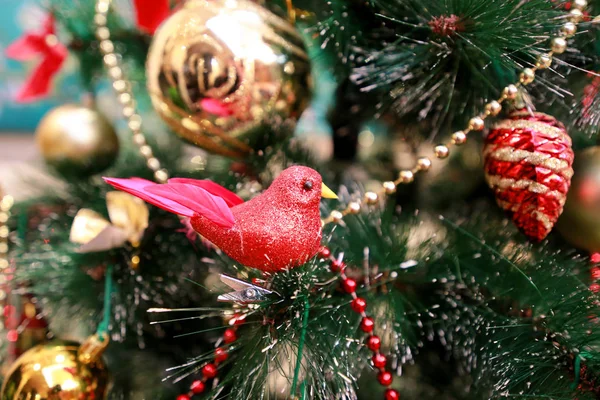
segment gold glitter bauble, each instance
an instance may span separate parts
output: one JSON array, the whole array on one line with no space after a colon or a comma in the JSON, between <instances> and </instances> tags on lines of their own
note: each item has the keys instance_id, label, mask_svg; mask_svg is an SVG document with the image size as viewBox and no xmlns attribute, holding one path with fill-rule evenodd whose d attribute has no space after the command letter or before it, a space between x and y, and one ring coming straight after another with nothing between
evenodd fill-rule
<instances>
[{"instance_id":1,"label":"gold glitter bauble","mask_svg":"<svg viewBox=\"0 0 600 400\"><path fill-rule=\"evenodd\" d=\"M146 68L148 88L154 107L163 120L180 136L210 152L233 157L242 157L258 147L273 141L261 136L265 125L275 126L284 122L297 120L309 102L311 85L309 60L300 36L291 24L262 7L248 0L188 0L182 7L166 20L155 34L149 51Z\"/></svg>"},{"instance_id":2,"label":"gold glitter bauble","mask_svg":"<svg viewBox=\"0 0 600 400\"><path fill-rule=\"evenodd\" d=\"M565 239L574 246L593 252L600 252L600 146L595 146L587 149L576 154L573 166L574 172L563 213L559 219L556 226L558 230Z\"/></svg>"},{"instance_id":3,"label":"gold glitter bauble","mask_svg":"<svg viewBox=\"0 0 600 400\"><path fill-rule=\"evenodd\" d=\"M119 148L118 138L112 125L103 115L93 108L74 104L66 104L50 110L43 118L36 129L36 138L39 149L46 162L62 174L66 176L89 176L102 171L112 165L118 154Z\"/></svg>"},{"instance_id":4,"label":"gold glitter bauble","mask_svg":"<svg viewBox=\"0 0 600 400\"><path fill-rule=\"evenodd\" d=\"M84 364L78 360L79 343L66 341L57 341L37 346L27 351L17 359L6 376L1 391L0 398L10 400L100 400L104 399L108 390L108 373L105 365L100 359L88 364Z\"/></svg>"}]
</instances>

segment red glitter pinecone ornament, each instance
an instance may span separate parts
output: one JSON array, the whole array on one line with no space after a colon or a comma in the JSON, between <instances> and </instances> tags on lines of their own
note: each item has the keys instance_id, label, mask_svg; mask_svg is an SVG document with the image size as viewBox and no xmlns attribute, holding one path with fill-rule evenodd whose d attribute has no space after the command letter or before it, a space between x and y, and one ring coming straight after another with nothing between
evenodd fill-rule
<instances>
[{"instance_id":1,"label":"red glitter pinecone ornament","mask_svg":"<svg viewBox=\"0 0 600 400\"><path fill-rule=\"evenodd\" d=\"M487 136L484 149L485 171L486 180L494 192L499 206L512 214L512 218L517 227L531 239L539 241L546 237L562 212L573 173L572 165L574 156L571 146L571 140L566 131L564 125L551 116L537 112L532 113L524 109L513 112L504 120L495 125Z\"/></svg>"}]
</instances>

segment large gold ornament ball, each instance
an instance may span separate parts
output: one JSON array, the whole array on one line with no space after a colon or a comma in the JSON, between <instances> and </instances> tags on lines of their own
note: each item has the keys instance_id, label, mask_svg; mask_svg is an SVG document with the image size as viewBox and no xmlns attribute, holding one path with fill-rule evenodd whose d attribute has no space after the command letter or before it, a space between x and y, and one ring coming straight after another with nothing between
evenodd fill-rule
<instances>
[{"instance_id":1,"label":"large gold ornament ball","mask_svg":"<svg viewBox=\"0 0 600 400\"><path fill-rule=\"evenodd\" d=\"M36 130L36 138L39 149L46 162L63 175L84 177L98 173L112 165L118 155L119 147L118 137L112 125L105 116L93 108L75 104L67 104L52 109L43 117Z\"/></svg>"},{"instance_id":2,"label":"large gold ornament ball","mask_svg":"<svg viewBox=\"0 0 600 400\"><path fill-rule=\"evenodd\" d=\"M574 174L563 213L557 223L557 229L566 240L574 246L593 252L600 252L600 147L592 147L576 154L573 166Z\"/></svg>"},{"instance_id":3,"label":"large gold ornament ball","mask_svg":"<svg viewBox=\"0 0 600 400\"><path fill-rule=\"evenodd\" d=\"M155 109L172 129L181 137L210 152L233 157L242 157L261 146L269 144L269 138L264 137L262 128L296 121L310 100L311 81L309 60L301 38L290 23L251 1L245 0L189 0L165 21L155 34L149 51L146 68L148 89Z\"/></svg>"},{"instance_id":4,"label":"large gold ornament ball","mask_svg":"<svg viewBox=\"0 0 600 400\"><path fill-rule=\"evenodd\" d=\"M108 389L108 373L105 365L101 360L88 364L84 364L78 361L79 342L58 341L34 347L26 352L17 359L6 376L1 391L0 399L7 400L100 400L105 399Z\"/></svg>"}]
</instances>

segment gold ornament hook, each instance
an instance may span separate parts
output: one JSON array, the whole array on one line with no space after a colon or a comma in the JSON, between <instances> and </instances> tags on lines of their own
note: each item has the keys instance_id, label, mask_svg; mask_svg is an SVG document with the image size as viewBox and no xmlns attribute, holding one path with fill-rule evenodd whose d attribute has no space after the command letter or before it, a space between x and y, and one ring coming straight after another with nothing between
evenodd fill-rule
<instances>
[{"instance_id":1,"label":"gold ornament hook","mask_svg":"<svg viewBox=\"0 0 600 400\"><path fill-rule=\"evenodd\" d=\"M81 345L78 350L78 360L83 364L87 365L99 360L109 343L110 342L108 334L105 331L101 336L97 333L87 338Z\"/></svg>"},{"instance_id":2,"label":"gold ornament hook","mask_svg":"<svg viewBox=\"0 0 600 400\"><path fill-rule=\"evenodd\" d=\"M288 19L291 24L295 24L296 20L296 10L293 5L293 1L291 0L286 0L286 3L288 15Z\"/></svg>"}]
</instances>

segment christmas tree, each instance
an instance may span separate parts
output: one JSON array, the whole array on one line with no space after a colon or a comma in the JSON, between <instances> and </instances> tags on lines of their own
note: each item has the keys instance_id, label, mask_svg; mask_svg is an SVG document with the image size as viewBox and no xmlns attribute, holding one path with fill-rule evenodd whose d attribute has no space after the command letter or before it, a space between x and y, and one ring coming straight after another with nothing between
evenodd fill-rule
<instances>
[{"instance_id":1,"label":"christmas tree","mask_svg":"<svg viewBox=\"0 0 600 400\"><path fill-rule=\"evenodd\" d=\"M595 146L600 118L598 1L514 0L438 0L298 1L203 0L171 1L50 0L43 23L8 46L5 55L33 66L30 75L13 100L22 103L53 95L53 81L67 60L77 60L84 97L52 109L38 124L35 135L49 172L59 181L32 198L17 201L7 192L0 203L0 299L4 308L1 336L3 367L2 399L375 399L600 398L600 149ZM97 95L110 86L122 115L107 115ZM39 188L44 183L31 179L22 185ZM331 136L310 134L325 129Z\"/></svg>"}]
</instances>

